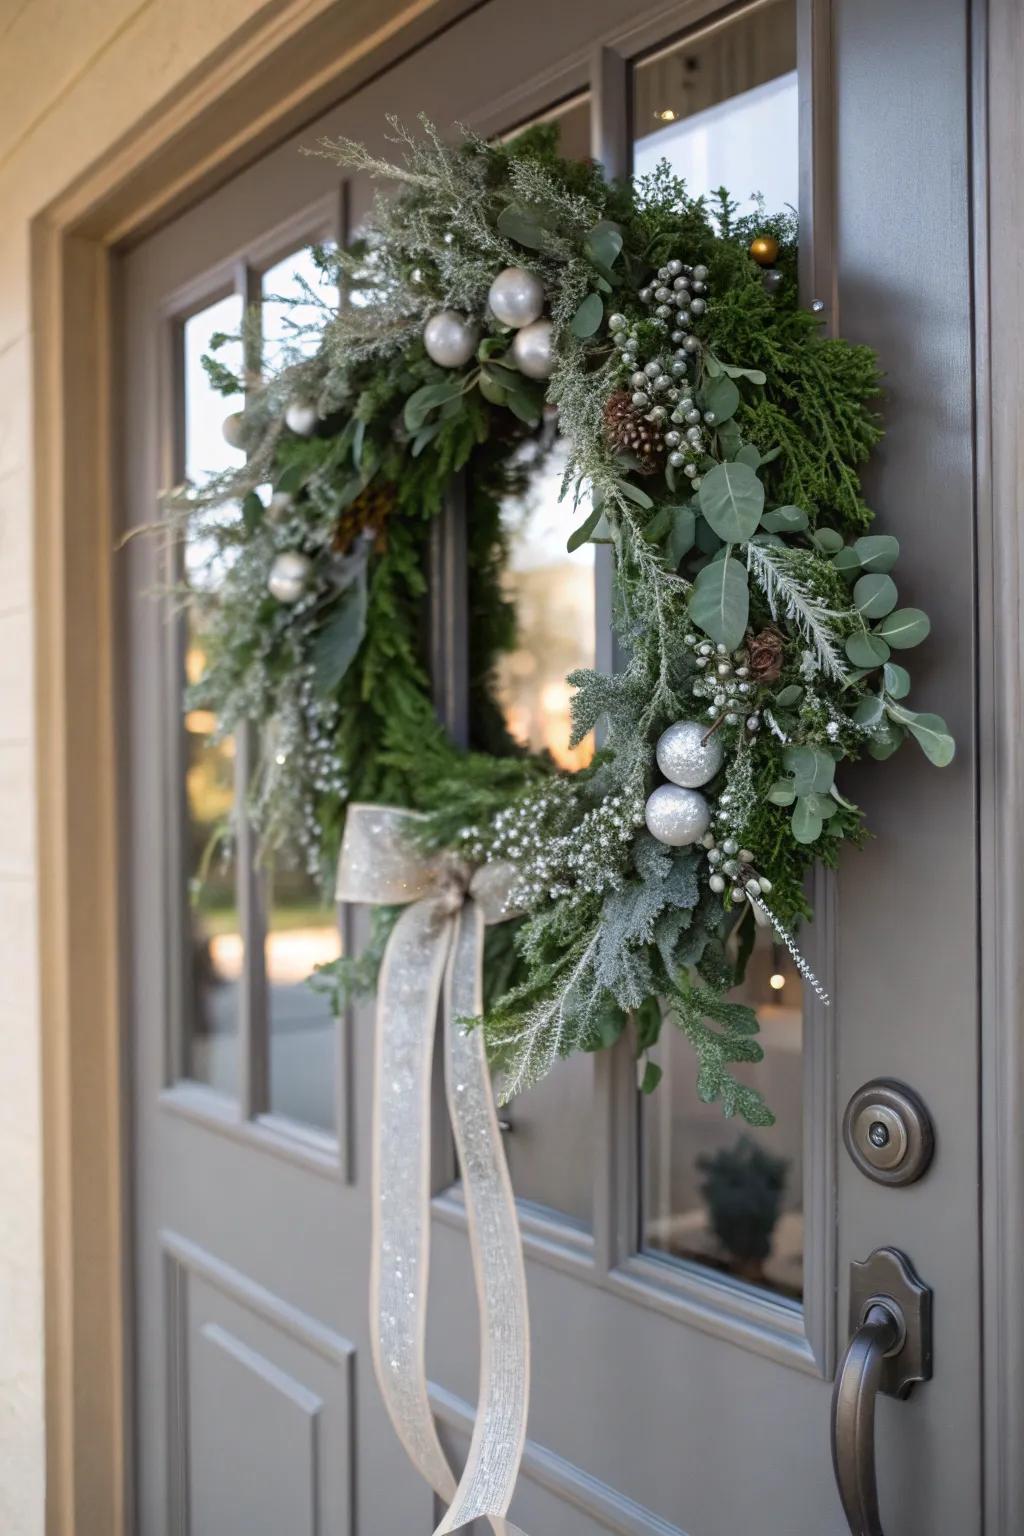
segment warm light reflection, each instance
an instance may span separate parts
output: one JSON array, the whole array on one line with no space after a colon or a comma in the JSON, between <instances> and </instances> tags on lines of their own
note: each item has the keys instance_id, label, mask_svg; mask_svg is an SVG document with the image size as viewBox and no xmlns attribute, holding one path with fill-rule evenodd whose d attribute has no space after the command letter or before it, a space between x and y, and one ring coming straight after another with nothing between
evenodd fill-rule
<instances>
[{"instance_id":1,"label":"warm light reflection","mask_svg":"<svg viewBox=\"0 0 1024 1536\"><path fill-rule=\"evenodd\" d=\"M510 731L517 741L535 751L547 750L561 767L575 771L587 765L595 748L591 736L574 748L569 746L571 689L564 679L573 669L594 666L595 627L593 546L587 545L570 555L565 551L567 532L584 513L571 514L571 503L558 501L566 454L557 444L541 471L534 475L525 496L506 503L502 514L510 535L509 559L504 578L507 592L516 606L519 646L500 660L497 670L498 695Z\"/></svg>"},{"instance_id":2,"label":"warm light reflection","mask_svg":"<svg viewBox=\"0 0 1024 1536\"><path fill-rule=\"evenodd\" d=\"M779 991L785 986L785 976L777 972L771 975L769 979L769 984L774 990Z\"/></svg>"}]
</instances>

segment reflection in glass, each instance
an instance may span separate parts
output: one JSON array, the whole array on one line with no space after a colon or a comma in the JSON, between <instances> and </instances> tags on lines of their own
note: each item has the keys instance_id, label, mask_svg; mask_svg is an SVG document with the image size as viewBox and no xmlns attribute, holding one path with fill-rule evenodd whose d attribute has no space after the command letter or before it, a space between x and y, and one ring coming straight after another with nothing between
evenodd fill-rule
<instances>
[{"instance_id":1,"label":"reflection in glass","mask_svg":"<svg viewBox=\"0 0 1024 1536\"><path fill-rule=\"evenodd\" d=\"M499 1111L499 1119L509 1127L503 1142L516 1198L570 1219L578 1228L589 1230L592 1224L594 1160L593 1118L594 1071L592 1055L576 1054L558 1062L550 1073Z\"/></svg>"},{"instance_id":2,"label":"reflection in glass","mask_svg":"<svg viewBox=\"0 0 1024 1536\"><path fill-rule=\"evenodd\" d=\"M764 1061L737 1067L737 1076L760 1089L777 1118L771 1128L741 1128L722 1117L720 1105L702 1105L693 1091L695 1065L691 1047L667 1018L656 1055L665 1075L655 1092L643 1101L643 1247L666 1256L694 1260L789 1297L800 1299L803 1287L802 1138L802 981L784 947L777 944L770 929L759 928L744 982L732 996L757 1010Z\"/></svg>"},{"instance_id":3,"label":"reflection in glass","mask_svg":"<svg viewBox=\"0 0 1024 1536\"><path fill-rule=\"evenodd\" d=\"M216 740L216 719L205 710L191 709L184 720L185 861L190 900L186 904L189 939L185 957L187 1074L226 1093L236 1093L238 1016L243 949L237 898L237 874L231 841L224 834L232 814L235 793L234 740ZM211 388L201 362L215 333L236 334L242 321L242 298L232 294L188 319L183 326L184 428L184 476L195 485L242 462L244 455L225 443L220 426L233 406ZM189 541L184 552L185 574L195 587L216 579L202 540ZM203 672L203 648L190 619L186 635L186 676L190 684ZM232 343L218 353L228 367L239 368L241 350Z\"/></svg>"},{"instance_id":4,"label":"reflection in glass","mask_svg":"<svg viewBox=\"0 0 1024 1536\"><path fill-rule=\"evenodd\" d=\"M340 941L336 910L304 867L303 859L280 850L266 882L264 957L269 1041L269 1107L271 1112L330 1133L335 1130L336 1028L328 998L308 984L315 967L338 957ZM285 257L261 275L261 332L265 367L280 367L286 353L309 353L316 349L316 336L304 333L304 327L323 324L324 308L336 306L337 290L326 284L307 247ZM302 299L304 283L313 295Z\"/></svg>"},{"instance_id":5,"label":"reflection in glass","mask_svg":"<svg viewBox=\"0 0 1024 1536\"><path fill-rule=\"evenodd\" d=\"M798 145L795 0L772 0L700 32L636 66L634 74L634 175L647 174L664 158L684 181L691 196L703 195L725 186L743 214L755 210L757 193L771 212L798 205Z\"/></svg>"},{"instance_id":6,"label":"reflection in glass","mask_svg":"<svg viewBox=\"0 0 1024 1536\"><path fill-rule=\"evenodd\" d=\"M341 947L335 905L326 903L318 883L307 874L298 858L289 865L279 857L267 884L267 930L264 949L267 990L270 1066L269 1107L272 1112L331 1133L335 1130L336 1028L329 1000L308 983L314 967L336 959Z\"/></svg>"},{"instance_id":7,"label":"reflection in glass","mask_svg":"<svg viewBox=\"0 0 1024 1536\"><path fill-rule=\"evenodd\" d=\"M532 751L548 750L560 767L575 769L585 766L594 754L592 738L570 748L570 690L565 677L576 668L595 666L594 545L587 543L570 555L566 551L567 534L584 513L573 518L571 500L559 500L566 450L557 444L520 496L506 501L501 514L509 539L509 557L503 585L517 610L517 643L515 649L500 658L497 668L497 692L511 736Z\"/></svg>"}]
</instances>

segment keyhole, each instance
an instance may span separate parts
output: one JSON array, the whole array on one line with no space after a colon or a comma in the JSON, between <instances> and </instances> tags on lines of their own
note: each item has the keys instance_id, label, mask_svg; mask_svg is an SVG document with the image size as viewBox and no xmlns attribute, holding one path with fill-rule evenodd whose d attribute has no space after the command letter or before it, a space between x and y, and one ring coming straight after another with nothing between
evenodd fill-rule
<instances>
[{"instance_id":1,"label":"keyhole","mask_svg":"<svg viewBox=\"0 0 1024 1536\"><path fill-rule=\"evenodd\" d=\"M880 1149L888 1145L891 1136L888 1129L881 1121L875 1121L870 1125L868 1136L873 1146Z\"/></svg>"}]
</instances>

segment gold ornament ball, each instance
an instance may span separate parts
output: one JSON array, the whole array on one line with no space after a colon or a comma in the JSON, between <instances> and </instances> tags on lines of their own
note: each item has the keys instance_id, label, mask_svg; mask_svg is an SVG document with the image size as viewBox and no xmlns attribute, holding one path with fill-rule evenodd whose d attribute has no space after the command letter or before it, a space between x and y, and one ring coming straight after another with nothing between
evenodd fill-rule
<instances>
[{"instance_id":1,"label":"gold ornament ball","mask_svg":"<svg viewBox=\"0 0 1024 1536\"><path fill-rule=\"evenodd\" d=\"M749 249L750 254L756 263L763 267L771 267L777 259L779 252L779 243L773 237L765 235L757 237L751 242Z\"/></svg>"}]
</instances>

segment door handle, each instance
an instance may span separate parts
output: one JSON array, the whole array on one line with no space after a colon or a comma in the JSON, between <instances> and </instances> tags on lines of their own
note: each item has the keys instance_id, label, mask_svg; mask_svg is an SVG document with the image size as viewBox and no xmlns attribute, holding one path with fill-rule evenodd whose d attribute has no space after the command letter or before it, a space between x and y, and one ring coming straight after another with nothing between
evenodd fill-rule
<instances>
[{"instance_id":1,"label":"door handle","mask_svg":"<svg viewBox=\"0 0 1024 1536\"><path fill-rule=\"evenodd\" d=\"M905 1399L915 1384L931 1376L931 1290L918 1279L908 1259L896 1249L880 1247L865 1261L851 1264L850 1295L850 1323L852 1335L837 1372L831 1411L831 1450L838 1491L851 1536L884 1536L880 1519L875 1458L875 1403L879 1392Z\"/></svg>"}]
</instances>

